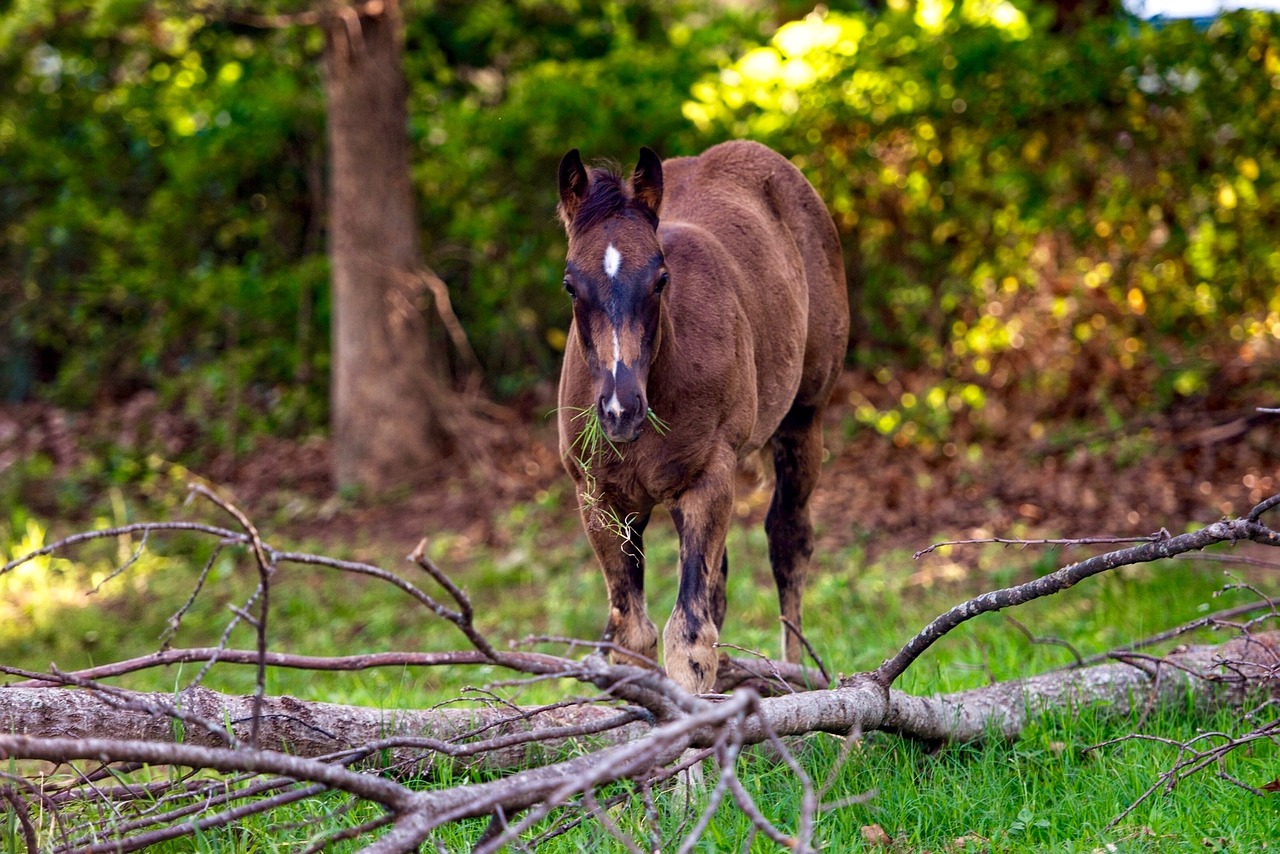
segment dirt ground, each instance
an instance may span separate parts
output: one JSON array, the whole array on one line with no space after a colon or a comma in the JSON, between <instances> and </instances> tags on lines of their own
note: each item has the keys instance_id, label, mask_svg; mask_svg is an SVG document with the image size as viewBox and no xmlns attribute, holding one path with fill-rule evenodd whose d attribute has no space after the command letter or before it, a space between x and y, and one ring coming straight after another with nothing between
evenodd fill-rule
<instances>
[{"instance_id":1,"label":"dirt ground","mask_svg":"<svg viewBox=\"0 0 1280 854\"><path fill-rule=\"evenodd\" d=\"M863 373L847 372L834 396L825 425L828 457L812 507L822 550L858 542L874 553L890 547L920 549L937 537L1141 535L1239 513L1280 489L1280 416L1259 414L1254 406L1219 410L1191 401L1173 412L1126 420L1119 428L1084 422L1045 423L1016 399L989 399L980 420L962 419L938 443L896 441L854 420L855 404L888 408L912 379L881 382ZM331 544L356 538L409 547L426 533L461 532L472 542L501 547L508 534L498 523L514 505L538 498L557 501L567 516L575 513L567 478L557 460L554 420L543 417L553 406L549 387L502 414L496 445L480 461L458 462L424 474L416 488L354 501L337 499L329 486L329 446L326 439L259 439L251 453L232 459L222 456L194 472L226 489L255 518L269 521L274 534ZM144 395L126 404L79 415L36 403L0 409L0 478L6 478L21 458L41 453L54 462L44 481L23 481L20 500L37 513L65 513L65 496L59 506L47 493L61 473L72 473L105 447L157 447L152 460L183 451L190 425ZM751 476L741 478L737 514L746 524L762 520L768 497Z\"/></svg>"}]
</instances>

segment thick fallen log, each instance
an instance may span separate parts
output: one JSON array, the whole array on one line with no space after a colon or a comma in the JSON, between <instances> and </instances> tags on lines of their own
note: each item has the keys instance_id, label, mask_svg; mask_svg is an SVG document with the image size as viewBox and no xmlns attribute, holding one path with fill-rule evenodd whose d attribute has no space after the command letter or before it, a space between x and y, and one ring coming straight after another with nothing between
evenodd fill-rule
<instances>
[{"instance_id":1,"label":"thick fallen log","mask_svg":"<svg viewBox=\"0 0 1280 854\"><path fill-rule=\"evenodd\" d=\"M883 730L926 741L975 742L995 734L1014 739L1035 715L1096 706L1101 713L1127 716L1134 705L1185 704L1189 698L1202 709L1241 704L1256 691L1273 690L1280 681L1280 632L1238 637L1224 644L1192 647L1159 659L1144 657L1004 682L963 692L925 698L882 687L866 675L851 677L841 687L758 699L757 711L739 725L743 743L763 742L769 732L785 735L817 731L840 733ZM379 761L422 771L442 763L510 770L548 764L562 758L568 749L600 748L642 739L654 731L654 716L636 707L584 702L543 708L484 707L380 710L366 707L304 701L285 696L264 698L257 742L262 748L310 758L376 753ZM249 736L254 699L195 687L174 695L73 688L8 686L0 690L0 732L37 738L100 739L174 743L175 729L167 711L176 709L185 719L226 722L219 731L187 725L182 732L182 743L200 746L242 745ZM617 678L629 678L631 669L599 663L595 666ZM710 746L717 736L710 732L692 734L690 746Z\"/></svg>"}]
</instances>

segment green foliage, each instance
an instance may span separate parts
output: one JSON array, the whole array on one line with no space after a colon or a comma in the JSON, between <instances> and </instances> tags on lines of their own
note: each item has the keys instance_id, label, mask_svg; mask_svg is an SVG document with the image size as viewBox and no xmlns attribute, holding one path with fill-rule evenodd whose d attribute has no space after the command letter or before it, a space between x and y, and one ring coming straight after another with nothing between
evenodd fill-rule
<instances>
[{"instance_id":1,"label":"green foliage","mask_svg":"<svg viewBox=\"0 0 1280 854\"><path fill-rule=\"evenodd\" d=\"M1017 385L1046 408L1080 415L1118 394L1143 407L1164 407L1181 397L1208 392L1216 366L1265 364L1280 354L1280 255L1271 237L1280 221L1280 161L1274 155L1274 128L1280 109L1280 17L1259 12L1224 16L1203 32L1184 22L1155 27L1103 20L1069 36L1052 34L1009 3L935 2L892 3L883 15L816 14L778 29L768 44L750 51L699 83L684 110L702 131L720 137L751 136L792 155L827 199L843 235L851 268L865 276L857 297L865 347L899 365L923 365L945 376L940 402L971 382L990 389ZM937 435L905 405L895 408L903 424Z\"/></svg>"},{"instance_id":2,"label":"green foliage","mask_svg":"<svg viewBox=\"0 0 1280 854\"><path fill-rule=\"evenodd\" d=\"M909 401L877 402L858 419L902 441L937 444L961 421L980 419L978 395L1006 389L1040 411L1077 416L1110 406L1167 407L1186 397L1223 395L1222 366L1253 370L1275 360L1280 344L1276 123L1280 110L1280 17L1242 11L1203 29L1103 20L1070 35L1050 33L1044 7L972 0L893 0L884 11L819 12L781 27L762 45L760 19L707 2L442 1L405 5L413 162L426 261L450 283L454 304L499 397L553 375L570 317L557 282L564 242L554 214L556 162L568 147L629 163L642 142L670 155L695 152L722 138L745 135L772 144L804 169L834 212L853 273L861 359L931 371L935 387L914 388ZM77 406L157 388L166 403L203 414L228 436L305 431L325 422L329 311L323 243L323 113L315 29L255 30L166 2L21 0L0 15L0 173L0 294L0 390L9 400L38 396Z\"/></svg>"},{"instance_id":3,"label":"green foliage","mask_svg":"<svg viewBox=\"0 0 1280 854\"><path fill-rule=\"evenodd\" d=\"M7 262L0 286L5 295L2 390L9 399L37 393L68 405L81 406L148 388L159 390L166 400L236 424L241 417L231 399L260 402L257 411L298 414L297 406L276 410L276 402L301 396L322 401L327 359L321 328L327 323L327 269L320 246L320 211L310 202L318 187L322 110L313 72L306 74L301 34L281 33L265 39L178 14L122 26L112 15L134 13L118 4L97 4L100 14L67 9L70 18L0 52L0 75L13 84L0 104L0 171L10 178L0 190L0 249ZM313 424L324 408L302 402L306 421Z\"/></svg>"},{"instance_id":4,"label":"green foliage","mask_svg":"<svg viewBox=\"0 0 1280 854\"><path fill-rule=\"evenodd\" d=\"M12 82L0 104L0 170L10 178L0 190L0 251L8 270L0 278L6 308L0 316L0 394L11 400L37 395L72 407L158 388L166 401L191 411L216 400L207 420L225 422L223 433L294 432L324 423L328 359L328 293L323 241L324 151L318 32L301 28L263 32L192 12L184 4L74 1L55 10L47 0L27 0L0 16L0 76ZM509 392L551 374L569 316L554 282L563 240L554 220L556 162L572 144L594 154L629 158L641 142L676 152L676 137L690 128L679 108L691 84L755 27L737 14L702 12L696 4L495 2L406 5L406 74L410 82L415 173L427 260L449 280L459 312L499 392Z\"/></svg>"}]
</instances>

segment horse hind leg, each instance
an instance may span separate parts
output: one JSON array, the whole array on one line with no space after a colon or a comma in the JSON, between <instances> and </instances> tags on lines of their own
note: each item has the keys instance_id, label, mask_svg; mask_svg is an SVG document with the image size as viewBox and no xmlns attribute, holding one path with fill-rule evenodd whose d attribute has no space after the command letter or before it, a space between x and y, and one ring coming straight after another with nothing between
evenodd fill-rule
<instances>
[{"instance_id":1,"label":"horse hind leg","mask_svg":"<svg viewBox=\"0 0 1280 854\"><path fill-rule=\"evenodd\" d=\"M774 491L765 522L771 567L777 587L782 617L798 631L801 626L803 589L809 561L814 549L814 535L809 510L809 502L818 479L822 455L821 408L796 403L771 439L776 479ZM784 623L782 633L782 655L788 662L799 662L801 655L801 637Z\"/></svg>"}]
</instances>

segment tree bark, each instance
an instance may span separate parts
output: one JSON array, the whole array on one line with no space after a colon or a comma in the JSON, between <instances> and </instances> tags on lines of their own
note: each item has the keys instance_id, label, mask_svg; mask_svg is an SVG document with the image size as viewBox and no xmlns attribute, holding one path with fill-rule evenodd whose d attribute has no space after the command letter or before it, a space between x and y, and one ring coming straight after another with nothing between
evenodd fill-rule
<instances>
[{"instance_id":1,"label":"tree bark","mask_svg":"<svg viewBox=\"0 0 1280 854\"><path fill-rule=\"evenodd\" d=\"M329 242L333 299L331 410L334 484L376 490L407 481L449 451L451 418L459 405L439 358L432 358L428 322L421 309L417 224L411 187L406 83L402 66L403 28L397 0L344 8L327 19L323 69L330 165Z\"/></svg>"}]
</instances>

